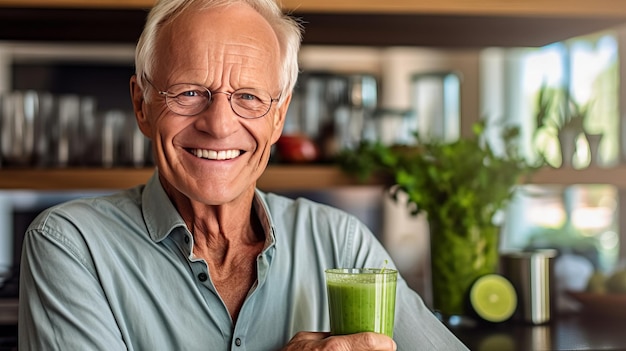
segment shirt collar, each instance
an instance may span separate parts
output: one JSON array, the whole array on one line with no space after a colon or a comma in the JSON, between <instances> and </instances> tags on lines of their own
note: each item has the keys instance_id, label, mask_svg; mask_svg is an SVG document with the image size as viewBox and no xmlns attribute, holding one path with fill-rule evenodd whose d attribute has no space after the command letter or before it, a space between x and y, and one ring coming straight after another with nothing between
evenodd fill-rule
<instances>
[{"instance_id":1,"label":"shirt collar","mask_svg":"<svg viewBox=\"0 0 626 351\"><path fill-rule=\"evenodd\" d=\"M186 224L168 197L159 180L158 171L155 171L145 186L142 196L142 209L145 222L150 236L154 241L159 242L169 235L175 228L180 227L186 228Z\"/></svg>"},{"instance_id":2,"label":"shirt collar","mask_svg":"<svg viewBox=\"0 0 626 351\"><path fill-rule=\"evenodd\" d=\"M269 248L275 241L274 225L271 216L269 212L267 202L266 204L264 193L257 189L256 189L253 201L253 208L258 217L266 237L265 244L265 248Z\"/></svg>"},{"instance_id":3,"label":"shirt collar","mask_svg":"<svg viewBox=\"0 0 626 351\"><path fill-rule=\"evenodd\" d=\"M158 172L156 170L146 184L142 196L142 209L145 223L150 236L154 241L159 242L166 238L175 228L182 227L186 229L186 224L172 203L162 186L159 179ZM267 204L264 199L264 195L261 191L257 189L254 196L253 203L253 207L259 219L266 236L265 247L269 247L275 242L274 227L271 217L269 213Z\"/></svg>"}]
</instances>

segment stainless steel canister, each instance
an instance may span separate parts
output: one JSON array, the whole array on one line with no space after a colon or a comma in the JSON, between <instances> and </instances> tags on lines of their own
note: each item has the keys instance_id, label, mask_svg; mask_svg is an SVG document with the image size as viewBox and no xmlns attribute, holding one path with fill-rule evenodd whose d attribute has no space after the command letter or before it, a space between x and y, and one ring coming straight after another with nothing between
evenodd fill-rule
<instances>
[{"instance_id":1,"label":"stainless steel canister","mask_svg":"<svg viewBox=\"0 0 626 351\"><path fill-rule=\"evenodd\" d=\"M556 250L548 249L542 249L538 250L518 251L502 253L500 265L502 275L508 278L515 288L518 296L518 306L514 318L523 321L534 324L542 324L550 321L555 309L555 298L554 265L553 261L557 254Z\"/></svg>"}]
</instances>

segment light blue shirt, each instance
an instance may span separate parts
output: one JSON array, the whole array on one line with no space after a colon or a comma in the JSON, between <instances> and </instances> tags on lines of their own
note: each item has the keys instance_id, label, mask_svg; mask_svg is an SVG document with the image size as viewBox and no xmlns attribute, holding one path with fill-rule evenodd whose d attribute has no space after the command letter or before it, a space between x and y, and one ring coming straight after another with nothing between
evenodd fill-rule
<instances>
[{"instance_id":1,"label":"light blue shirt","mask_svg":"<svg viewBox=\"0 0 626 351\"><path fill-rule=\"evenodd\" d=\"M19 350L106 350L163 351L279 350L299 331L329 331L324 269L334 267L377 267L390 257L366 226L352 216L339 210L304 199L294 200L256 190L254 207L266 231L266 247L257 259L258 281L245 300L235 325L212 283L205 261L193 258L193 237L161 186L156 173L145 185L107 196L75 200L46 210L34 220L25 235L20 276ZM421 298L400 278L398 285L394 338L401 350L462 350L466 349L425 306Z\"/></svg>"}]
</instances>

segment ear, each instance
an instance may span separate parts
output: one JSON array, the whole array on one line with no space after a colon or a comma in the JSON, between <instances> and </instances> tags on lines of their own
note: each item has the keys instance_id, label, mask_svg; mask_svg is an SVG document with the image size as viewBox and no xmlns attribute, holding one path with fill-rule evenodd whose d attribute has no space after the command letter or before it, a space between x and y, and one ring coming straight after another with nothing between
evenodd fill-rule
<instances>
[{"instance_id":1,"label":"ear","mask_svg":"<svg viewBox=\"0 0 626 351\"><path fill-rule=\"evenodd\" d=\"M274 130L271 141L272 144L276 143L281 136L285 121L287 112L292 96L292 94L286 95L286 97L282 105L278 108L274 114L273 129Z\"/></svg>"},{"instance_id":2,"label":"ear","mask_svg":"<svg viewBox=\"0 0 626 351\"><path fill-rule=\"evenodd\" d=\"M133 108L137 123L141 131L146 137L151 138L151 126L147 117L144 110L144 101L143 90L139 86L136 75L133 75L130 80L130 91Z\"/></svg>"}]
</instances>

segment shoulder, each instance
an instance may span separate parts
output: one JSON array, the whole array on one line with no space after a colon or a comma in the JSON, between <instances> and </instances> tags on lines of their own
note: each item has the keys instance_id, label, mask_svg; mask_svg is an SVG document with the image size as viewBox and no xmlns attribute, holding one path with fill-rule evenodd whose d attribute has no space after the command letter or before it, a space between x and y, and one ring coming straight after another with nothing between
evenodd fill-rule
<instances>
[{"instance_id":1,"label":"shoulder","mask_svg":"<svg viewBox=\"0 0 626 351\"><path fill-rule=\"evenodd\" d=\"M304 198L298 198L292 199L273 194L264 194L263 197L267 205L269 215L272 221L277 243L277 247L286 249L282 252L293 257L294 261L305 262L304 266L313 266L317 264L326 267L336 266L347 267L361 267L377 265L386 260L391 260L385 249L369 227L355 216L341 209Z\"/></svg>"},{"instance_id":2,"label":"shoulder","mask_svg":"<svg viewBox=\"0 0 626 351\"><path fill-rule=\"evenodd\" d=\"M33 220L27 230L27 235L33 235L38 234L52 238L57 238L65 240L74 233L78 233L82 236L86 233L105 230L110 227L111 223L125 221L131 218L141 218L141 187L139 187L107 195L102 195L78 198L55 205L44 210Z\"/></svg>"},{"instance_id":3,"label":"shoulder","mask_svg":"<svg viewBox=\"0 0 626 351\"><path fill-rule=\"evenodd\" d=\"M302 197L289 198L285 196L272 193L267 193L259 192L269 213L273 220L278 221L291 218L296 219L308 219L320 223L330 223L335 225L342 224L360 225L360 221L353 215L345 211L338 208Z\"/></svg>"},{"instance_id":4,"label":"shoulder","mask_svg":"<svg viewBox=\"0 0 626 351\"><path fill-rule=\"evenodd\" d=\"M329 252L353 248L357 246L368 245L375 241L374 236L368 227L355 216L341 209L302 197L290 198L281 195L269 194L261 194L278 240L284 240L291 242L306 243L306 246L325 247Z\"/></svg>"}]
</instances>

